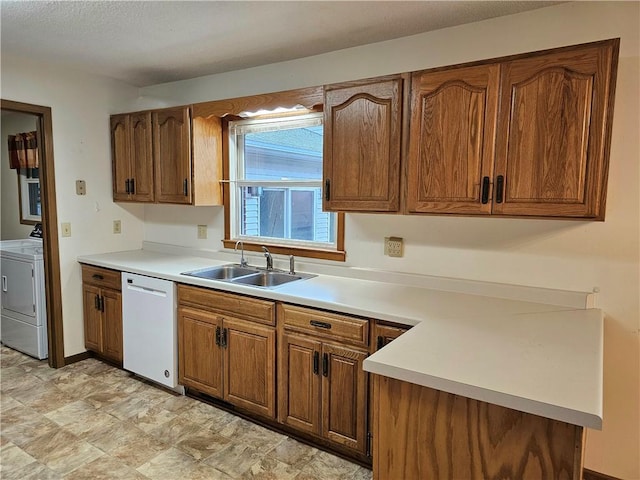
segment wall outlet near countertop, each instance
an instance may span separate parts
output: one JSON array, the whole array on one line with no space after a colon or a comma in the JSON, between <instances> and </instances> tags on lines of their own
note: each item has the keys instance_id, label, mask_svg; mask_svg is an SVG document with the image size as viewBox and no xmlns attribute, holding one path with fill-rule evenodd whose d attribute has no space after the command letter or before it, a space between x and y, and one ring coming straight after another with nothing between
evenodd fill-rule
<instances>
[{"instance_id":1,"label":"wall outlet near countertop","mask_svg":"<svg viewBox=\"0 0 640 480\"><path fill-rule=\"evenodd\" d=\"M200 239L206 239L207 237L207 225L198 225L197 228L197 238Z\"/></svg>"},{"instance_id":2,"label":"wall outlet near countertop","mask_svg":"<svg viewBox=\"0 0 640 480\"><path fill-rule=\"evenodd\" d=\"M119 220L114 220L113 223L113 233L116 234L120 234L121 232L121 221Z\"/></svg>"},{"instance_id":3,"label":"wall outlet near countertop","mask_svg":"<svg viewBox=\"0 0 640 480\"><path fill-rule=\"evenodd\" d=\"M403 237L385 237L384 250L384 254L391 257L403 257Z\"/></svg>"}]
</instances>

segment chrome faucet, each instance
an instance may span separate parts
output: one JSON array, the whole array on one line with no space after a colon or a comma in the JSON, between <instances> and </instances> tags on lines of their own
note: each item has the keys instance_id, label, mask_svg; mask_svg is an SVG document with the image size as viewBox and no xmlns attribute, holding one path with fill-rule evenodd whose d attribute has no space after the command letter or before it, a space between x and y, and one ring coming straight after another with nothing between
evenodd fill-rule
<instances>
[{"instance_id":1,"label":"chrome faucet","mask_svg":"<svg viewBox=\"0 0 640 480\"><path fill-rule=\"evenodd\" d=\"M240 245L241 251L241 255L240 266L243 267L247 267L248 263L244 257L244 246L243 241L240 240L236 242L235 246L234 251L237 251L238 247L238 245Z\"/></svg>"},{"instance_id":2,"label":"chrome faucet","mask_svg":"<svg viewBox=\"0 0 640 480\"><path fill-rule=\"evenodd\" d=\"M263 246L261 247L264 252L264 256L266 257L266 268L268 271L273 270L273 260L271 255L267 247Z\"/></svg>"},{"instance_id":3,"label":"chrome faucet","mask_svg":"<svg viewBox=\"0 0 640 480\"><path fill-rule=\"evenodd\" d=\"M293 275L294 273L295 275L295 259L293 255L290 255L289 258L289 274Z\"/></svg>"}]
</instances>

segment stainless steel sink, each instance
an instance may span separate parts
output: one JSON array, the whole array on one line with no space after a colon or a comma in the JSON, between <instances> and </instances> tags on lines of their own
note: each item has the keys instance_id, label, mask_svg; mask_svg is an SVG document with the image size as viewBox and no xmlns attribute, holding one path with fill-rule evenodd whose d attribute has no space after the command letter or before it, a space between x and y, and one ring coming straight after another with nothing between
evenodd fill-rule
<instances>
[{"instance_id":1,"label":"stainless steel sink","mask_svg":"<svg viewBox=\"0 0 640 480\"><path fill-rule=\"evenodd\" d=\"M272 288L291 282L308 278L310 278L310 275L292 274L278 271L268 271L264 270L254 274L237 278L232 282L234 283L266 288Z\"/></svg>"},{"instance_id":2,"label":"stainless steel sink","mask_svg":"<svg viewBox=\"0 0 640 480\"><path fill-rule=\"evenodd\" d=\"M245 267L235 264L229 264L216 267L211 267L194 271L184 272L181 274L195 277L216 280L224 280L228 281L240 277L257 273L259 271L257 268Z\"/></svg>"},{"instance_id":3,"label":"stainless steel sink","mask_svg":"<svg viewBox=\"0 0 640 480\"><path fill-rule=\"evenodd\" d=\"M223 266L205 268L181 273L184 275L206 279L215 280L263 288L274 288L292 282L315 277L315 275L302 273L296 273L292 274L279 270L266 270L255 267L244 267L238 264L228 264Z\"/></svg>"}]
</instances>

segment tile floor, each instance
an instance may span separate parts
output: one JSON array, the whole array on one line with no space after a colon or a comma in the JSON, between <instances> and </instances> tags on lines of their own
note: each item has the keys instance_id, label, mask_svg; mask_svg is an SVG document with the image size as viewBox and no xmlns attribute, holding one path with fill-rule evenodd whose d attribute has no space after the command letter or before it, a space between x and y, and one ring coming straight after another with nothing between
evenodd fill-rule
<instances>
[{"instance_id":1,"label":"tile floor","mask_svg":"<svg viewBox=\"0 0 640 480\"><path fill-rule=\"evenodd\" d=\"M89 359L58 369L52 369L46 364L1 345L0 353L0 476L3 480L52 479L76 480L129 479L224 479L371 480L371 471L188 397L171 394L95 359Z\"/></svg>"}]
</instances>

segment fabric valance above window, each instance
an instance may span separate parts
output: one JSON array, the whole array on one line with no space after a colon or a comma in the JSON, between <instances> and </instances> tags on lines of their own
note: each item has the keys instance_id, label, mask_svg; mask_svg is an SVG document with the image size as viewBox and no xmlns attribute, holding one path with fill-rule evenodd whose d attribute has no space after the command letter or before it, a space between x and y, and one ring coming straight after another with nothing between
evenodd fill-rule
<instances>
[{"instance_id":1,"label":"fabric valance above window","mask_svg":"<svg viewBox=\"0 0 640 480\"><path fill-rule=\"evenodd\" d=\"M39 158L37 140L37 131L21 133L8 136L8 146L10 166L11 169L34 169L39 168Z\"/></svg>"}]
</instances>

